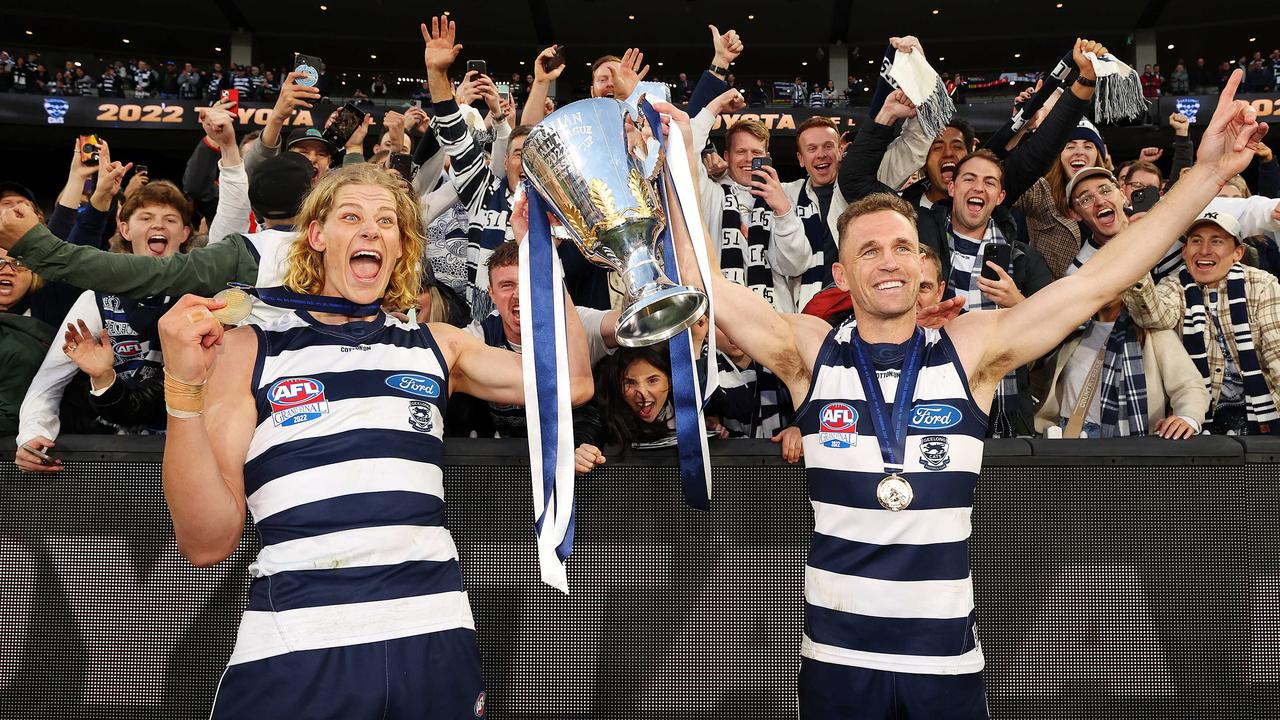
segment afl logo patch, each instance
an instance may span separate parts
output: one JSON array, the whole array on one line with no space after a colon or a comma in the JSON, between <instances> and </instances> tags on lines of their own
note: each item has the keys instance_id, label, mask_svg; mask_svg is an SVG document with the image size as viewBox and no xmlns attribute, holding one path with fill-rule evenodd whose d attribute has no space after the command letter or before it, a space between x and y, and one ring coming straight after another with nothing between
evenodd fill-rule
<instances>
[{"instance_id":1,"label":"afl logo patch","mask_svg":"<svg viewBox=\"0 0 1280 720\"><path fill-rule=\"evenodd\" d=\"M384 383L389 387L417 397L430 398L440 398L440 384L434 379L423 375L406 373L389 376Z\"/></svg>"},{"instance_id":2,"label":"afl logo patch","mask_svg":"<svg viewBox=\"0 0 1280 720\"><path fill-rule=\"evenodd\" d=\"M143 345L139 341L133 340L124 340L114 344L113 350L118 357L122 359L129 359L137 357L143 354Z\"/></svg>"},{"instance_id":3,"label":"afl logo patch","mask_svg":"<svg viewBox=\"0 0 1280 720\"><path fill-rule=\"evenodd\" d=\"M476 700L473 707L473 713L475 717L480 718L485 717L486 693L485 691L481 691Z\"/></svg>"},{"instance_id":4,"label":"afl logo patch","mask_svg":"<svg viewBox=\"0 0 1280 720\"><path fill-rule=\"evenodd\" d=\"M918 405L912 408L909 426L916 429L939 430L950 428L959 424L964 416L957 408L946 404L935 403Z\"/></svg>"},{"instance_id":5,"label":"afl logo patch","mask_svg":"<svg viewBox=\"0 0 1280 720\"><path fill-rule=\"evenodd\" d=\"M821 445L831 448L840 449L856 446L858 413L851 405L841 402L832 402L823 406L819 413L819 440Z\"/></svg>"},{"instance_id":6,"label":"afl logo patch","mask_svg":"<svg viewBox=\"0 0 1280 720\"><path fill-rule=\"evenodd\" d=\"M312 421L329 412L324 385L318 380L303 377L281 379L269 387L267 395L271 406L274 424L278 426L290 426Z\"/></svg>"}]
</instances>

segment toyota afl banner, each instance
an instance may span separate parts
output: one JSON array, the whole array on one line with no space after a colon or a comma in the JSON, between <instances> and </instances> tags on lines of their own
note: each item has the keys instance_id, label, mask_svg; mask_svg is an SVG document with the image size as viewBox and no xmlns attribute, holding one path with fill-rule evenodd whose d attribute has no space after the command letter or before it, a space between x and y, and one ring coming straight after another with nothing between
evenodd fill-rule
<instances>
[{"instance_id":1,"label":"toyota afl banner","mask_svg":"<svg viewBox=\"0 0 1280 720\"><path fill-rule=\"evenodd\" d=\"M208 106L206 101L91 97L52 97L0 93L0 125L63 126L79 130L97 130L126 128L200 131L200 118ZM713 128L713 134L718 136L737 122L748 119L760 121L777 137L794 137L796 127L812 116L832 117L842 130L853 130L866 119L867 107L804 108L746 107L741 112L720 114ZM1156 113L1161 126L1168 126L1168 116L1176 111L1187 115L1195 125L1205 126L1216 107L1218 95L1188 95L1161 97ZM969 121L979 133L992 133L1010 119L1011 107L1007 98L958 106L957 115ZM241 102L237 115L240 128L259 129L267 124L272 104L264 102ZM1237 95L1253 104L1260 120L1275 122L1280 118L1280 92ZM342 103L342 99L332 98L309 111L299 111L290 120L291 125L308 127L321 124ZM407 110L406 101L391 101L387 107L365 102L360 106L379 120L387 109Z\"/></svg>"},{"instance_id":2,"label":"toyota afl banner","mask_svg":"<svg viewBox=\"0 0 1280 720\"><path fill-rule=\"evenodd\" d=\"M126 128L200 131L203 114L209 109L202 101L89 97L53 97L8 94L0 96L0 125L63 126L79 130L97 130ZM261 128L267 124L272 104L242 102L236 114L241 127ZM291 118L289 125L313 126L317 117L322 121L328 116L333 107L321 103L313 111L301 110Z\"/></svg>"}]
</instances>

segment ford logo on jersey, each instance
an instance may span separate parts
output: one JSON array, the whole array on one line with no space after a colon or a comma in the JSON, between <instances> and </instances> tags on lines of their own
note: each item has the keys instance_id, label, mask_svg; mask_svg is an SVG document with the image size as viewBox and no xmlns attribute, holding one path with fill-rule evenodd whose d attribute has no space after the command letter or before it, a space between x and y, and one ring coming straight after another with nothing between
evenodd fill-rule
<instances>
[{"instance_id":1,"label":"ford logo on jersey","mask_svg":"<svg viewBox=\"0 0 1280 720\"><path fill-rule=\"evenodd\" d=\"M935 430L950 428L960 423L963 417L962 413L953 406L945 404L926 404L913 407L909 426L913 428Z\"/></svg>"},{"instance_id":2,"label":"ford logo on jersey","mask_svg":"<svg viewBox=\"0 0 1280 720\"><path fill-rule=\"evenodd\" d=\"M842 449L856 446L858 413L851 405L841 402L832 402L823 406L819 414L819 440L822 445L829 448Z\"/></svg>"},{"instance_id":3,"label":"ford logo on jersey","mask_svg":"<svg viewBox=\"0 0 1280 720\"><path fill-rule=\"evenodd\" d=\"M278 426L291 426L314 420L329 412L324 386L321 382L312 378L287 378L278 381L271 385L267 393L271 406L274 423Z\"/></svg>"},{"instance_id":4,"label":"ford logo on jersey","mask_svg":"<svg viewBox=\"0 0 1280 720\"><path fill-rule=\"evenodd\" d=\"M440 394L440 386L436 380L426 376L415 374L403 373L389 376L385 382L387 386L415 396L427 398L438 398Z\"/></svg>"}]
</instances>

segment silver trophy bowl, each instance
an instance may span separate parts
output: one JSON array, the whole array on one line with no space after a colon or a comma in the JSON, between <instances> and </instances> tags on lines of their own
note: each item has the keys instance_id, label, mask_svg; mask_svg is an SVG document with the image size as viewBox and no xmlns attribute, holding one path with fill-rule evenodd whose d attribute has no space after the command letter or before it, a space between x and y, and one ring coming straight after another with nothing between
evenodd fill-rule
<instances>
[{"instance_id":1,"label":"silver trophy bowl","mask_svg":"<svg viewBox=\"0 0 1280 720\"><path fill-rule=\"evenodd\" d=\"M523 146L523 166L526 177L547 202L587 260L617 272L625 285L627 298L616 332L618 344L629 347L647 346L667 340L694 324L707 310L707 299L703 291L673 284L664 274L656 244L666 219L654 184L663 164L661 147L653 137L646 134L644 117L634 118L624 103L606 97L573 102L549 115L532 130Z\"/></svg>"}]
</instances>

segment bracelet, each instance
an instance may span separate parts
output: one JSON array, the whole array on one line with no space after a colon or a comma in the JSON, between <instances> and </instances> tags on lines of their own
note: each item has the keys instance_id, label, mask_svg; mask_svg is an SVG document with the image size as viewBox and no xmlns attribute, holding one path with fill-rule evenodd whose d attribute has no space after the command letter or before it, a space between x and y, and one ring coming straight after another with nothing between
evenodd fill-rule
<instances>
[{"instance_id":1,"label":"bracelet","mask_svg":"<svg viewBox=\"0 0 1280 720\"><path fill-rule=\"evenodd\" d=\"M166 372L163 385L166 407L166 411L171 415L182 418L196 417L202 413L204 396L207 380L197 384L183 381Z\"/></svg>"},{"instance_id":2,"label":"bracelet","mask_svg":"<svg viewBox=\"0 0 1280 720\"><path fill-rule=\"evenodd\" d=\"M715 64L714 60L709 67L709 71L714 74L725 76L729 73L728 67L721 67Z\"/></svg>"},{"instance_id":3,"label":"bracelet","mask_svg":"<svg viewBox=\"0 0 1280 720\"><path fill-rule=\"evenodd\" d=\"M1082 76L1077 76L1074 82L1086 87L1096 87L1097 83L1096 79L1089 79Z\"/></svg>"}]
</instances>

